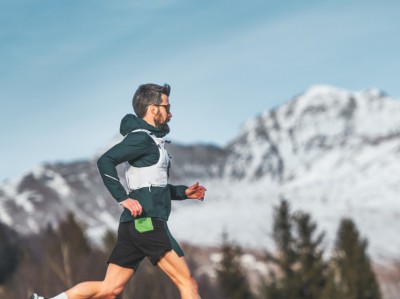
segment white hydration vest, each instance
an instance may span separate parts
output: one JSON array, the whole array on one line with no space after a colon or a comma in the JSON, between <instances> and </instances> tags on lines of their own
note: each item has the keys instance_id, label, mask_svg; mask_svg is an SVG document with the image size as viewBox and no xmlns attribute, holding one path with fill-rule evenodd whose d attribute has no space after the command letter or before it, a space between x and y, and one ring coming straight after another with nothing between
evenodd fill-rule
<instances>
[{"instance_id":1,"label":"white hydration vest","mask_svg":"<svg viewBox=\"0 0 400 299\"><path fill-rule=\"evenodd\" d=\"M144 129L138 129L131 132L131 133L138 132L146 132L154 141L158 147L160 155L159 159L157 163L153 165L145 167L135 167L129 164L129 162L125 162L125 173L128 189L129 187L130 191L138 189L145 187L149 188L150 191L151 187L163 187L167 186L168 175L168 171L170 160L169 156L165 147L165 140L162 138L158 138L153 134L149 131Z\"/></svg>"}]
</instances>

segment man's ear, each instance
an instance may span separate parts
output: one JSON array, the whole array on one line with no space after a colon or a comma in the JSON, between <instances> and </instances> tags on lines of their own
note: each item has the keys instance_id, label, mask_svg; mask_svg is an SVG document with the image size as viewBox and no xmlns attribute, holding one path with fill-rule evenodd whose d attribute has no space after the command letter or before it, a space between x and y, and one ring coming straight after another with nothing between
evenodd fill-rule
<instances>
[{"instance_id":1,"label":"man's ear","mask_svg":"<svg viewBox=\"0 0 400 299\"><path fill-rule=\"evenodd\" d=\"M154 115L156 114L156 107L154 105L150 105L148 108L149 112Z\"/></svg>"}]
</instances>

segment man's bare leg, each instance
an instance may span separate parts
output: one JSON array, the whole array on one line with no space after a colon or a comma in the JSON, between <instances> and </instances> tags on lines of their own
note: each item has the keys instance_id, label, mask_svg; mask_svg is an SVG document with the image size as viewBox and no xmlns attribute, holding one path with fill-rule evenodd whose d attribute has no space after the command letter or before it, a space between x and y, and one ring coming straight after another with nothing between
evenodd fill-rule
<instances>
[{"instance_id":1,"label":"man's bare leg","mask_svg":"<svg viewBox=\"0 0 400 299\"><path fill-rule=\"evenodd\" d=\"M190 271L184 258L177 255L175 251L169 251L162 257L158 263L158 266L166 273L179 289L182 299L201 299L198 292L197 284L193 277L191 276Z\"/></svg>"},{"instance_id":2,"label":"man's bare leg","mask_svg":"<svg viewBox=\"0 0 400 299\"><path fill-rule=\"evenodd\" d=\"M126 268L110 263L107 269L106 275L103 281L84 282L77 285L65 292L68 298L69 299L113 299L122 292L125 286L134 273L133 269Z\"/></svg>"}]
</instances>

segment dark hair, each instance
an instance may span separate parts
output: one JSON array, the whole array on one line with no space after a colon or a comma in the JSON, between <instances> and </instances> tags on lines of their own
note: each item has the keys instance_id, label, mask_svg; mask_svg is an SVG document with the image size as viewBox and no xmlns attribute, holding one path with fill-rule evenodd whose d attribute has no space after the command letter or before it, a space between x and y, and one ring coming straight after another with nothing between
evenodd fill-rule
<instances>
[{"instance_id":1,"label":"dark hair","mask_svg":"<svg viewBox=\"0 0 400 299\"><path fill-rule=\"evenodd\" d=\"M160 104L162 100L161 97L162 94L169 96L170 92L170 87L168 84L164 84L164 87L156 84L144 84L139 86L133 97L132 103L133 109L138 118L143 118L145 115L148 107L152 104Z\"/></svg>"}]
</instances>

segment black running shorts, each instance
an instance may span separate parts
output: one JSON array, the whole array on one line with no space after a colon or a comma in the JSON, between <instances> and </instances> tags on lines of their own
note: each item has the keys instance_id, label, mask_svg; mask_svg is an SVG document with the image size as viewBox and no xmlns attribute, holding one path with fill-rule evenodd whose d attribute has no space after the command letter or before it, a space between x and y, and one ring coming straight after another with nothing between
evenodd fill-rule
<instances>
[{"instance_id":1,"label":"black running shorts","mask_svg":"<svg viewBox=\"0 0 400 299\"><path fill-rule=\"evenodd\" d=\"M166 221L152 219L154 230L141 233L135 229L134 221L120 223L118 230L118 237L116 245L111 254L108 263L112 263L126 268L130 268L136 270L143 258L147 257L153 265L156 265L165 253L173 249L179 257L185 255L180 247L169 231Z\"/></svg>"}]
</instances>

